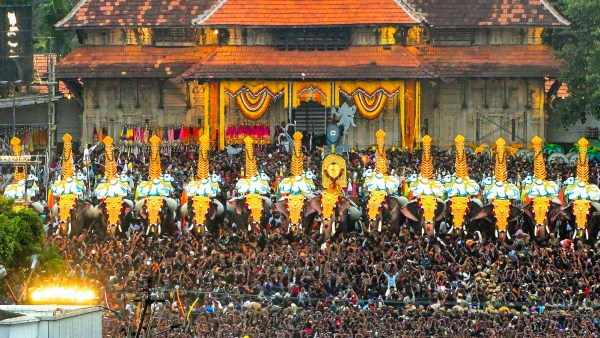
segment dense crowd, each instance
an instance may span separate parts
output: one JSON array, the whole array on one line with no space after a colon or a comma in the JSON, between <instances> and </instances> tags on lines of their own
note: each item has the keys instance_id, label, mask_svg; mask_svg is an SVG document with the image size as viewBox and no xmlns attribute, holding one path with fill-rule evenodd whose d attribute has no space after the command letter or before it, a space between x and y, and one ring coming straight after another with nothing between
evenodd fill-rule
<instances>
[{"instance_id":1,"label":"dense crowd","mask_svg":"<svg viewBox=\"0 0 600 338\"><path fill-rule=\"evenodd\" d=\"M317 234L294 237L279 228L253 233L237 232L225 226L219 237L193 237L183 229L173 236L147 237L131 227L123 238L104 237L88 230L73 238L49 237L46 243L57 245L68 262L68 274L57 278L77 281L98 288L101 303L110 310L104 321L104 337L118 337L135 332L143 304L135 300L148 294L166 300L152 305L142 328L155 333L165 329L173 337L309 337L484 336L600 336L600 244L557 239L552 236L540 243L523 234L506 243L489 242L472 233L463 237L423 238L405 230L398 233L339 234L329 240ZM195 152L191 149L180 148L162 152L162 168L176 179L173 184L178 194L195 172ZM235 196L235 183L243 169L243 154L231 156L224 153L211 156L211 171L223 176L222 200ZM258 167L273 179L289 167L289 155L271 146L260 146L257 152ZM373 150L347 153L349 178L354 181L348 194L360 202L362 170L375 162ZM420 155L397 151L388 151L389 166L400 176L418 172ZM119 157L119 170L126 168L136 182L146 178L147 168L143 155L126 154ZM493 158L469 156L470 177L479 180L493 173ZM437 177L454 171L454 155L445 151L435 151L434 162ZM509 178L513 182L531 173L532 165L527 160L509 158ZM548 179L562 181L575 173L573 167L563 164L548 166ZM305 167L320 173L321 150L307 153ZM93 173L99 179L102 175L102 161L95 160L101 152L99 148L92 153ZM599 171L596 163L591 163L590 180L596 183Z\"/></svg>"},{"instance_id":2,"label":"dense crowd","mask_svg":"<svg viewBox=\"0 0 600 338\"><path fill-rule=\"evenodd\" d=\"M103 238L86 232L75 238L49 238L47 242L57 244L69 263L70 279L99 287L102 302L114 312L106 319L105 335L115 337L135 328L141 305L132 301L140 296L149 279L155 295L168 301L154 307L149 325L160 329L178 322L182 327L173 331L173 336L208 337L316 337L377 337L451 335L513 336L553 335L563 336L600 334L597 318L600 313L600 243L595 246L578 242L550 240L542 243L531 241L525 236L508 243L481 242L476 235L463 238L428 239L412 236L407 231L399 234L343 235L327 240L319 236L293 238L276 229L268 233L244 235L227 231L218 238L183 235L176 237L146 237L138 232L125 239Z\"/></svg>"}]
</instances>

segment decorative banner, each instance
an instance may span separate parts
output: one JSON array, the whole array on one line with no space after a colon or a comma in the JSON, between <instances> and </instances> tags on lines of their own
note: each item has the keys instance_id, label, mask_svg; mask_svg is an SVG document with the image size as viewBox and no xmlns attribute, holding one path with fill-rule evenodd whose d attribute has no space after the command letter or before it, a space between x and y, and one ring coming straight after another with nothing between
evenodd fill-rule
<instances>
[{"instance_id":1,"label":"decorative banner","mask_svg":"<svg viewBox=\"0 0 600 338\"><path fill-rule=\"evenodd\" d=\"M241 82L223 82L224 93L235 99L237 106L245 117L255 120L261 118L267 110L272 101L276 100L285 94L287 90L287 84L280 84L276 82L267 82L261 83L249 82L245 83Z\"/></svg>"},{"instance_id":2,"label":"decorative banner","mask_svg":"<svg viewBox=\"0 0 600 338\"><path fill-rule=\"evenodd\" d=\"M407 148L410 152L414 151L417 142L420 138L420 82L411 81L407 81L404 90L404 94L402 97L400 105L401 124L402 134L402 147Z\"/></svg>"},{"instance_id":3,"label":"decorative banner","mask_svg":"<svg viewBox=\"0 0 600 338\"><path fill-rule=\"evenodd\" d=\"M331 82L294 82L292 85L292 107L295 108L299 106L301 102L314 101L318 102L327 107L331 106L331 99L330 95L331 91ZM288 99L286 95L285 107L288 107Z\"/></svg>"},{"instance_id":4,"label":"decorative banner","mask_svg":"<svg viewBox=\"0 0 600 338\"><path fill-rule=\"evenodd\" d=\"M348 98L352 98L358 110L363 117L367 119L374 119L378 117L385 107L387 99L401 93L402 82L360 82L356 83L350 82L342 82L336 84L336 91Z\"/></svg>"}]
</instances>

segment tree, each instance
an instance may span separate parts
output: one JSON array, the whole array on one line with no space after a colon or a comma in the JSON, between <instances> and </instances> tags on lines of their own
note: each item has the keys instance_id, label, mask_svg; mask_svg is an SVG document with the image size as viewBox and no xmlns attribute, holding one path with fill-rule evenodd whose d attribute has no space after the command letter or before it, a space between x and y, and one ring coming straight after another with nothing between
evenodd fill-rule
<instances>
[{"instance_id":1,"label":"tree","mask_svg":"<svg viewBox=\"0 0 600 338\"><path fill-rule=\"evenodd\" d=\"M39 216L34 212L28 209L23 209L16 211L12 210L13 201L1 196L0 199L0 264L4 265L8 270L22 268L30 266L31 262L30 257L41 250L44 240L44 232L42 222Z\"/></svg>"},{"instance_id":2,"label":"tree","mask_svg":"<svg viewBox=\"0 0 600 338\"><path fill-rule=\"evenodd\" d=\"M555 30L550 37L550 43L555 48L557 56L563 60L563 66L559 80L568 84L569 90L569 97L563 100L554 100L550 108L552 113L557 117L559 122L566 125L574 123L578 120L585 121L586 117L590 115L600 118L600 1L580 0L554 0L553 4L571 23L570 29L564 30Z\"/></svg>"},{"instance_id":3,"label":"tree","mask_svg":"<svg viewBox=\"0 0 600 338\"><path fill-rule=\"evenodd\" d=\"M33 11L34 23L34 36L38 38L35 45L35 52L40 53L55 53L60 57L65 55L77 45L77 36L73 30L56 30L53 25L68 15L78 1L72 0L4 0L2 5L32 5L34 9Z\"/></svg>"}]
</instances>

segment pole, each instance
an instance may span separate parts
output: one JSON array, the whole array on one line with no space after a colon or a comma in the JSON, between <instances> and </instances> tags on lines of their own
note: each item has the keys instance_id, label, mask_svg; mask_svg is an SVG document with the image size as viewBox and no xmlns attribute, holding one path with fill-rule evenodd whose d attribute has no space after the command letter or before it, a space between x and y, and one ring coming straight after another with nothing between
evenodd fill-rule
<instances>
[{"instance_id":1,"label":"pole","mask_svg":"<svg viewBox=\"0 0 600 338\"><path fill-rule=\"evenodd\" d=\"M16 92L13 92L12 101L12 105L13 111L12 109L13 127L12 125L13 133L12 137L16 137Z\"/></svg>"}]
</instances>

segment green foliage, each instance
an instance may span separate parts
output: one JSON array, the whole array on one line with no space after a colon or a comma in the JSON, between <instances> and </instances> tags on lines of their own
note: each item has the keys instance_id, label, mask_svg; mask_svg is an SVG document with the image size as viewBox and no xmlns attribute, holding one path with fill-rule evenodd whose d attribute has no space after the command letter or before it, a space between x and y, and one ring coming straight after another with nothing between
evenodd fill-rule
<instances>
[{"instance_id":1,"label":"green foliage","mask_svg":"<svg viewBox=\"0 0 600 338\"><path fill-rule=\"evenodd\" d=\"M600 118L600 1L580 0L554 0L553 4L572 24L569 30L555 30L550 38L550 42L556 50L556 55L564 60L564 65L559 80L568 84L570 95L566 100L557 99L552 103L552 113L558 117L563 124L572 124L578 120L585 121L586 116L590 115Z\"/></svg>"},{"instance_id":2,"label":"green foliage","mask_svg":"<svg viewBox=\"0 0 600 338\"><path fill-rule=\"evenodd\" d=\"M43 247L39 253L39 264L36 270L36 279L47 279L60 274L67 272L68 267L66 262L62 256L58 247L54 245Z\"/></svg>"},{"instance_id":3,"label":"green foliage","mask_svg":"<svg viewBox=\"0 0 600 338\"><path fill-rule=\"evenodd\" d=\"M34 37L38 38L34 47L36 53L55 53L60 57L65 55L77 45L77 36L73 30L56 30L54 26L57 22L64 18L74 7L77 1L75 0L0 0L1 5L33 5L34 27ZM46 39L51 37L53 39Z\"/></svg>"},{"instance_id":4,"label":"green foliage","mask_svg":"<svg viewBox=\"0 0 600 338\"><path fill-rule=\"evenodd\" d=\"M44 232L42 222L39 216L34 212L28 209L23 209L16 211L12 210L13 201L1 196L0 199L0 263L9 269L15 269L30 266L31 262L30 257L41 249L44 239Z\"/></svg>"}]
</instances>

